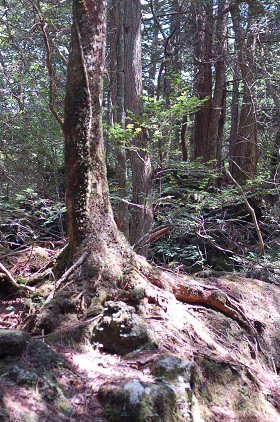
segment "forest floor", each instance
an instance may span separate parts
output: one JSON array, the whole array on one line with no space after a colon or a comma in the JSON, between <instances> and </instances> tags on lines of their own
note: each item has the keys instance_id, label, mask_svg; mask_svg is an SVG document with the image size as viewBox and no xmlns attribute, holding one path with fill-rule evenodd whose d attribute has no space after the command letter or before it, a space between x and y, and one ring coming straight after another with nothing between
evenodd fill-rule
<instances>
[{"instance_id":1,"label":"forest floor","mask_svg":"<svg viewBox=\"0 0 280 422\"><path fill-rule=\"evenodd\" d=\"M156 337L156 344L147 348L139 348L125 355L119 355L104 351L101 344L90 342L86 333L78 343L71 327L77 325L76 320L54 334L37 333L30 338L23 353L19 356L4 355L0 360L0 421L89 421L104 422L109 420L122 421L178 421L255 421L263 422L280 421L280 386L279 381L280 361L280 302L279 285L242 277L236 274L230 273L203 279L193 276L189 277L189 282L205 284L225 293L229 298L233 298L256 330L256 336L237 321L221 312L198 303L183 303L167 292L161 292L161 304L145 301L140 314ZM140 419L116 415L109 418L100 401L100 390L102 386L138 380L145 387L159 382L152 368L161 357L171 355L192 362L196 367L196 375L188 387L192 398L184 419L156 417ZM26 329L26 321L30 315L35 314L54 287L54 281L32 281L32 290L18 292L12 288L3 273L0 291L0 329ZM45 269L55 254L55 249L35 245L10 259L10 268L15 276L26 278ZM178 402L177 407L184 406Z\"/></svg>"}]
</instances>

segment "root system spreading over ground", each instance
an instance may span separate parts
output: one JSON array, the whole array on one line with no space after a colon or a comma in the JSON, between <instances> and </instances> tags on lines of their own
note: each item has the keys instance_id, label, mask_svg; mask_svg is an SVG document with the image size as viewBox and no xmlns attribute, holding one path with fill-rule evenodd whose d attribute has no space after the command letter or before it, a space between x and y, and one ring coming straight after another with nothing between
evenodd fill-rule
<instances>
[{"instance_id":1,"label":"root system spreading over ground","mask_svg":"<svg viewBox=\"0 0 280 422\"><path fill-rule=\"evenodd\" d=\"M18 288L11 282L11 272L1 271L0 362L0 421L41 421L45 420L74 421L251 421L269 422L280 420L280 390L279 386L280 348L279 286L254 279L245 278L232 273L204 278L179 274L153 267L142 258L132 254L130 258L131 268L127 265L121 278L117 278L113 287L105 276L98 278L90 290L88 281L83 282L86 261L92 258L86 253L82 254L68 270L58 277L55 273L55 253L43 248L24 252L18 258L17 273L21 272L22 279L17 278ZM3 333L15 329L27 330L33 333L24 345L21 353L3 352L5 345ZM40 265L36 259L38 273L31 276L26 269L26 256L34 255L40 253Z\"/></svg>"}]
</instances>

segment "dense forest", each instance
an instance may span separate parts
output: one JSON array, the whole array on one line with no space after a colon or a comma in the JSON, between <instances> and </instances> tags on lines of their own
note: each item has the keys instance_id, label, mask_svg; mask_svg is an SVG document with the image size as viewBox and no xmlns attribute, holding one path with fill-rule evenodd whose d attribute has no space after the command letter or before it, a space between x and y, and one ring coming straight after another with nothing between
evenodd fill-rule
<instances>
[{"instance_id":1,"label":"dense forest","mask_svg":"<svg viewBox=\"0 0 280 422\"><path fill-rule=\"evenodd\" d=\"M279 381L280 355L279 276L280 272L279 217L280 150L279 137L279 6L273 0L172 0L168 1L102 0L0 0L0 88L1 116L0 161L0 237L0 421L48 420L91 421L275 421L279 419L280 400Z\"/></svg>"}]
</instances>

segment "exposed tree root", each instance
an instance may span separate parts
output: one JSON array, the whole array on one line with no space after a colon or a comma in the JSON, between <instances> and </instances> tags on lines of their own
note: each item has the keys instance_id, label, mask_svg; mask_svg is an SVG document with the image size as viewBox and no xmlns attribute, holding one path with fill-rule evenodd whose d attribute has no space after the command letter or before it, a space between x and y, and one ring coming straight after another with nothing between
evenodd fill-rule
<instances>
[{"instance_id":1,"label":"exposed tree root","mask_svg":"<svg viewBox=\"0 0 280 422\"><path fill-rule=\"evenodd\" d=\"M71 274L75 273L78 267L81 267L82 271L79 278L88 281L98 295L100 291L108 293L103 296L102 301L107 300L105 296L120 300L124 299L140 301L145 296L151 301L157 304L162 308L166 307L164 303L173 297L182 302L192 304L202 305L222 313L226 316L236 321L244 328L255 338L258 350L265 355L261 343L259 334L254 325L236 301L228 296L225 292L216 287L204 284L200 279L191 279L187 276L171 273L150 265L145 259L137 255L132 252L127 254L122 253L122 257L119 260L118 265L111 266L113 259L117 262L115 255L108 264L108 268L111 268L110 278L108 280L108 270L104 269L105 264L102 257L92 254L89 249L82 253L75 263L71 266L57 282L55 288L47 298L45 304L49 303L59 289ZM100 269L96 273L94 282L86 279L88 272L88 267L92 268L95 267ZM143 291L142 297L133 297L135 290L140 287Z\"/></svg>"},{"instance_id":2,"label":"exposed tree root","mask_svg":"<svg viewBox=\"0 0 280 422\"><path fill-rule=\"evenodd\" d=\"M150 266L148 273L144 269L143 274L152 284L163 289L173 293L176 299L182 302L196 304L205 306L220 312L239 323L242 327L246 328L251 335L253 335L256 340L259 351L265 354L265 353L260 342L260 337L258 332L253 324L235 300L231 298L224 292L217 287L206 285L199 280L189 279L185 276L180 277L176 274L169 273Z\"/></svg>"}]
</instances>

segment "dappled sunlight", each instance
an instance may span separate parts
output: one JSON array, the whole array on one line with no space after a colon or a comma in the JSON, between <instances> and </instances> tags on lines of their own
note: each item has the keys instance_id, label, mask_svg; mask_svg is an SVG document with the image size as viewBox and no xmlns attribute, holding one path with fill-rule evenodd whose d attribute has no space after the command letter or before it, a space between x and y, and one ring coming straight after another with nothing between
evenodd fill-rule
<instances>
[{"instance_id":1,"label":"dappled sunlight","mask_svg":"<svg viewBox=\"0 0 280 422\"><path fill-rule=\"evenodd\" d=\"M144 382L153 381L154 377L150 373L150 369L145 369L142 371L135 369L137 362L135 359L124 358L116 355L112 355L101 352L98 349L69 356L68 357L80 373L87 377L93 388L96 389L104 383L113 381L117 379L124 378L129 379L136 378Z\"/></svg>"}]
</instances>

